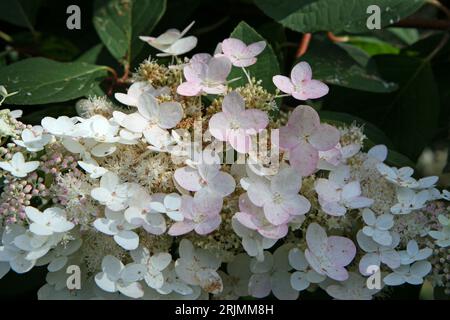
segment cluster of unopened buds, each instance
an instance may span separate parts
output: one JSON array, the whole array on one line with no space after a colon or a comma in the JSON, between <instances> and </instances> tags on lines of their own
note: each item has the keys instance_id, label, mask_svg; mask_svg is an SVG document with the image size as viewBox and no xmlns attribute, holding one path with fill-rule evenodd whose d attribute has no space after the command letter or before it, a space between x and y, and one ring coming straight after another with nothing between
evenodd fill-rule
<instances>
[{"instance_id":1,"label":"cluster of unopened buds","mask_svg":"<svg viewBox=\"0 0 450 320\"><path fill-rule=\"evenodd\" d=\"M427 280L434 285L442 285L442 279L433 278L431 259L435 250L450 246L450 222L448 213L436 215L424 209L432 202L449 201L450 193L436 189L437 177L413 178L414 169L389 167L386 163L388 149L380 144L364 153L362 128L355 128L361 135L349 144L344 128L337 128L321 121L316 109L302 104L289 113L287 122L279 127L263 108L247 108L247 102L257 98L240 93L245 86L259 86L246 68L257 64L258 56L266 50L266 42L246 43L230 37L219 44L214 55L197 53L191 59L168 66L168 73L183 69L183 78L164 87L154 87L144 79L135 80L126 93L116 93L115 99L127 107L111 109L111 116L96 114L89 117L45 117L39 126L25 128L17 138L2 132L2 142L8 140L16 151L7 158L3 152L0 165L4 179L1 209L3 234L0 249L0 278L11 269L18 273L28 272L35 266L48 265L47 283L39 292L39 298L90 298L195 299L199 298L232 299L248 296L263 298L271 294L280 299L297 299L303 290L324 290L335 299L370 299L384 292L385 287L407 283L418 285ZM276 98L286 95L302 101L324 97L330 88L314 78L309 63L301 62L293 68L289 77L274 74L273 83L283 94L264 102L273 106ZM194 49L198 40L192 36L184 37L191 25L182 32L172 29L157 37L140 37L166 56L178 56ZM273 163L261 163L258 150L264 133L269 137ZM81 288L70 288L66 268L72 265L80 266ZM232 67L241 70L250 83L232 89L229 77ZM210 138L195 140L194 125L185 125L205 118L208 125L200 125L200 135ZM212 115L200 98L205 95L219 108ZM420 221L417 234L406 228L410 221ZM168 174L172 177L164 184L154 178ZM370 286L368 280L379 275L379 286Z\"/></svg>"}]
</instances>

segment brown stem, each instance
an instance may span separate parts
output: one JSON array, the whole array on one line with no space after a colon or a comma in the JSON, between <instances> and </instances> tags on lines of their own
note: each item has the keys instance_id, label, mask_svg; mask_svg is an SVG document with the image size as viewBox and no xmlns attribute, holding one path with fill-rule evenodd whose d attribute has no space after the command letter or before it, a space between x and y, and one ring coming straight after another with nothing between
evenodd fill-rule
<instances>
[{"instance_id":1,"label":"brown stem","mask_svg":"<svg viewBox=\"0 0 450 320\"><path fill-rule=\"evenodd\" d=\"M332 33L333 32L329 32L328 31L327 36L331 41L336 42L347 42L349 41L349 37L347 36L337 36Z\"/></svg>"},{"instance_id":2,"label":"brown stem","mask_svg":"<svg viewBox=\"0 0 450 320\"><path fill-rule=\"evenodd\" d=\"M418 28L422 29L443 30L449 30L450 28L450 21L448 20L436 19L438 20L433 20L417 18L405 18L392 26L406 28Z\"/></svg>"},{"instance_id":3,"label":"brown stem","mask_svg":"<svg viewBox=\"0 0 450 320\"><path fill-rule=\"evenodd\" d=\"M312 34L310 33L305 33L303 36L298 48L296 55L296 58L299 58L304 55L307 51L309 47L310 42L312 37Z\"/></svg>"}]
</instances>

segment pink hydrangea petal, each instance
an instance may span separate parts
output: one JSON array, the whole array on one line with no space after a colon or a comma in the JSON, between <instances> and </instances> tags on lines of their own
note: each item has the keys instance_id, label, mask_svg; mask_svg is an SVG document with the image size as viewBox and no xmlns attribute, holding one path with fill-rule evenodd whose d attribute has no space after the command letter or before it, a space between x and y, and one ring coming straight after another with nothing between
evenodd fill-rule
<instances>
[{"instance_id":1,"label":"pink hydrangea petal","mask_svg":"<svg viewBox=\"0 0 450 320\"><path fill-rule=\"evenodd\" d=\"M214 57L209 61L208 66L208 68L206 78L213 81L224 82L225 82L231 70L232 65L228 58L224 57Z\"/></svg>"},{"instance_id":2,"label":"pink hydrangea petal","mask_svg":"<svg viewBox=\"0 0 450 320\"><path fill-rule=\"evenodd\" d=\"M261 212L261 208L253 204L249 198L248 194L247 193L243 193L239 198L239 207L240 211L253 215L255 215Z\"/></svg>"},{"instance_id":3,"label":"pink hydrangea petal","mask_svg":"<svg viewBox=\"0 0 450 320\"><path fill-rule=\"evenodd\" d=\"M273 176L271 180L271 184L270 188L273 193L277 192L281 194L289 194L291 195L296 194L300 191L301 185L301 178L294 169L288 167L279 171L277 175Z\"/></svg>"},{"instance_id":4,"label":"pink hydrangea petal","mask_svg":"<svg viewBox=\"0 0 450 320\"><path fill-rule=\"evenodd\" d=\"M195 226L195 232L201 235L205 235L210 233L217 229L219 226L221 222L221 217L220 215L216 215L202 223Z\"/></svg>"},{"instance_id":5,"label":"pink hydrangea petal","mask_svg":"<svg viewBox=\"0 0 450 320\"><path fill-rule=\"evenodd\" d=\"M329 92L329 87L324 83L320 81L316 80L309 80L311 81L304 82L301 87L301 88L304 93L308 98L309 99L318 99L328 94Z\"/></svg>"},{"instance_id":6,"label":"pink hydrangea petal","mask_svg":"<svg viewBox=\"0 0 450 320\"><path fill-rule=\"evenodd\" d=\"M284 126L279 129L279 147L285 150L289 150L294 148L300 143L300 139L298 135L298 130L295 128L291 126Z\"/></svg>"},{"instance_id":7,"label":"pink hydrangea petal","mask_svg":"<svg viewBox=\"0 0 450 320\"><path fill-rule=\"evenodd\" d=\"M320 178L316 181L315 185L315 189L321 199L322 199L329 202L336 202L340 200L340 193L338 189L341 187L334 182L326 179Z\"/></svg>"},{"instance_id":8,"label":"pink hydrangea petal","mask_svg":"<svg viewBox=\"0 0 450 320\"><path fill-rule=\"evenodd\" d=\"M175 222L170 228L168 232L169 235L173 236L177 236L185 234L190 232L193 230L194 230L195 225L194 224L192 221L184 221L180 222Z\"/></svg>"},{"instance_id":9,"label":"pink hydrangea petal","mask_svg":"<svg viewBox=\"0 0 450 320\"><path fill-rule=\"evenodd\" d=\"M256 63L257 62L257 58L253 57L249 58L240 58L238 59L234 58L230 59L232 61L233 65L240 68L244 67L248 67Z\"/></svg>"},{"instance_id":10,"label":"pink hydrangea petal","mask_svg":"<svg viewBox=\"0 0 450 320\"><path fill-rule=\"evenodd\" d=\"M327 151L335 147L338 143L340 138L340 134L339 130L332 126L327 124L322 124L309 138L308 140L312 146L316 149L320 151Z\"/></svg>"},{"instance_id":11,"label":"pink hydrangea petal","mask_svg":"<svg viewBox=\"0 0 450 320\"><path fill-rule=\"evenodd\" d=\"M227 116L223 112L219 112L219 113L214 114L211 118L209 122L209 130L212 135L213 136L217 139L221 141L226 141L227 139L228 132L230 129L230 122Z\"/></svg>"},{"instance_id":12,"label":"pink hydrangea petal","mask_svg":"<svg viewBox=\"0 0 450 320\"><path fill-rule=\"evenodd\" d=\"M199 174L198 174L197 170L194 169L189 167L184 167L176 170L174 174L175 179L180 186L185 189L191 191L196 191L200 190L203 186L201 183Z\"/></svg>"},{"instance_id":13,"label":"pink hydrangea petal","mask_svg":"<svg viewBox=\"0 0 450 320\"><path fill-rule=\"evenodd\" d=\"M263 298L269 295L271 291L272 287L271 282L271 278L265 273L261 274L255 274L250 278L249 285L249 294L257 298Z\"/></svg>"},{"instance_id":14,"label":"pink hydrangea petal","mask_svg":"<svg viewBox=\"0 0 450 320\"><path fill-rule=\"evenodd\" d=\"M260 110L254 109L249 109L242 112L239 119L238 119L240 124L242 128L246 129L248 134L253 134L257 133L266 127L269 123L269 119L267 113Z\"/></svg>"},{"instance_id":15,"label":"pink hydrangea petal","mask_svg":"<svg viewBox=\"0 0 450 320\"><path fill-rule=\"evenodd\" d=\"M360 183L357 181L352 181L344 186L342 190L342 198L346 200L348 200L355 197L360 196L361 192L361 190Z\"/></svg>"},{"instance_id":16,"label":"pink hydrangea petal","mask_svg":"<svg viewBox=\"0 0 450 320\"><path fill-rule=\"evenodd\" d=\"M262 207L267 200L272 197L271 191L270 190L269 185L261 181L257 181L255 182L250 184L250 185L247 192L248 196L252 203L259 207Z\"/></svg>"},{"instance_id":17,"label":"pink hydrangea petal","mask_svg":"<svg viewBox=\"0 0 450 320\"><path fill-rule=\"evenodd\" d=\"M236 91L232 91L225 96L222 103L222 111L234 117L240 117L242 112L245 110L245 102L242 96Z\"/></svg>"},{"instance_id":18,"label":"pink hydrangea petal","mask_svg":"<svg viewBox=\"0 0 450 320\"><path fill-rule=\"evenodd\" d=\"M312 223L308 226L306 234L306 239L308 247L314 254L322 254L326 251L328 244L328 240L327 235L324 229L319 224L315 223Z\"/></svg>"},{"instance_id":19,"label":"pink hydrangea petal","mask_svg":"<svg viewBox=\"0 0 450 320\"><path fill-rule=\"evenodd\" d=\"M306 176L310 175L315 172L319 158L318 151L312 147L309 143L301 142L294 148L289 150L289 161L292 167L302 176Z\"/></svg>"},{"instance_id":20,"label":"pink hydrangea petal","mask_svg":"<svg viewBox=\"0 0 450 320\"><path fill-rule=\"evenodd\" d=\"M183 96L196 96L200 94L202 89L202 88L200 84L195 82L184 82L177 87L177 93Z\"/></svg>"},{"instance_id":21,"label":"pink hydrangea petal","mask_svg":"<svg viewBox=\"0 0 450 320\"><path fill-rule=\"evenodd\" d=\"M227 140L233 148L234 149L240 153L248 153L251 149L252 145L252 141L251 137L247 134L245 132L242 128L238 130L229 130L227 138Z\"/></svg>"},{"instance_id":22,"label":"pink hydrangea petal","mask_svg":"<svg viewBox=\"0 0 450 320\"><path fill-rule=\"evenodd\" d=\"M185 79L189 82L199 83L206 77L208 68L207 64L200 62L200 60L194 60L196 61L191 61L191 63L185 66L183 70L183 72Z\"/></svg>"},{"instance_id":23,"label":"pink hydrangea petal","mask_svg":"<svg viewBox=\"0 0 450 320\"><path fill-rule=\"evenodd\" d=\"M192 209L193 215L199 212L212 216L217 215L221 209L223 204L223 200L221 196L216 193L210 191L209 188L203 188L195 193L193 200L193 204Z\"/></svg>"},{"instance_id":24,"label":"pink hydrangea petal","mask_svg":"<svg viewBox=\"0 0 450 320\"><path fill-rule=\"evenodd\" d=\"M335 265L340 267L344 267L351 263L354 258L356 254L356 247L354 243L349 239L344 237L336 236L330 236L328 238L327 255L333 263Z\"/></svg>"},{"instance_id":25,"label":"pink hydrangea petal","mask_svg":"<svg viewBox=\"0 0 450 320\"><path fill-rule=\"evenodd\" d=\"M210 54L206 53L198 53L200 54L195 54L190 60L191 63L202 63L207 64L212 57Z\"/></svg>"},{"instance_id":26,"label":"pink hydrangea petal","mask_svg":"<svg viewBox=\"0 0 450 320\"><path fill-rule=\"evenodd\" d=\"M234 38L230 38L223 40L221 47L223 53L227 56L232 56L240 54L242 54L247 47L245 43L238 39Z\"/></svg>"},{"instance_id":27,"label":"pink hydrangea petal","mask_svg":"<svg viewBox=\"0 0 450 320\"><path fill-rule=\"evenodd\" d=\"M279 75L272 77L273 82L278 89L283 92L287 94L292 94L294 91L294 86L292 83L290 78L283 76Z\"/></svg>"},{"instance_id":28,"label":"pink hydrangea petal","mask_svg":"<svg viewBox=\"0 0 450 320\"><path fill-rule=\"evenodd\" d=\"M311 206L310 202L304 197L299 195L295 195L285 200L282 204L283 209L287 212L292 216L297 215L301 215L305 214L310 211Z\"/></svg>"},{"instance_id":29,"label":"pink hydrangea petal","mask_svg":"<svg viewBox=\"0 0 450 320\"><path fill-rule=\"evenodd\" d=\"M237 212L234 216L241 224L250 229L255 230L259 227L254 223L253 215L249 213L245 212Z\"/></svg>"},{"instance_id":30,"label":"pink hydrangea petal","mask_svg":"<svg viewBox=\"0 0 450 320\"><path fill-rule=\"evenodd\" d=\"M319 202L323 211L333 216L344 216L347 211L347 209L343 206L341 205L337 202L329 202L325 201L319 197Z\"/></svg>"},{"instance_id":31,"label":"pink hydrangea petal","mask_svg":"<svg viewBox=\"0 0 450 320\"><path fill-rule=\"evenodd\" d=\"M318 113L314 109L310 107L305 105L301 105L294 110L289 118L288 122L288 126L294 128L298 131L297 135L311 135L320 128L320 119Z\"/></svg>"},{"instance_id":32,"label":"pink hydrangea petal","mask_svg":"<svg viewBox=\"0 0 450 320\"><path fill-rule=\"evenodd\" d=\"M266 218L271 224L276 225L280 225L285 224L289 221L291 216L289 210L293 208L289 207L285 207L282 205L276 203L270 199L264 203L264 213Z\"/></svg>"},{"instance_id":33,"label":"pink hydrangea petal","mask_svg":"<svg viewBox=\"0 0 450 320\"><path fill-rule=\"evenodd\" d=\"M266 42L264 41L260 41L251 44L247 46L246 50L245 50L249 56L256 56L263 52L266 47Z\"/></svg>"},{"instance_id":34,"label":"pink hydrangea petal","mask_svg":"<svg viewBox=\"0 0 450 320\"><path fill-rule=\"evenodd\" d=\"M234 179L230 174L223 172L219 172L213 179L209 180L207 184L209 189L224 197L229 195L235 190L236 184Z\"/></svg>"},{"instance_id":35,"label":"pink hydrangea petal","mask_svg":"<svg viewBox=\"0 0 450 320\"><path fill-rule=\"evenodd\" d=\"M283 238L287 235L289 229L287 224L281 224L283 225L273 226L266 226L263 228L259 228L258 231L261 235L267 238L277 240Z\"/></svg>"},{"instance_id":36,"label":"pink hydrangea petal","mask_svg":"<svg viewBox=\"0 0 450 320\"><path fill-rule=\"evenodd\" d=\"M308 81L312 79L312 70L310 66L307 62L300 62L294 66L291 72L291 78L294 85L298 85L302 82L306 80Z\"/></svg>"},{"instance_id":37,"label":"pink hydrangea petal","mask_svg":"<svg viewBox=\"0 0 450 320\"><path fill-rule=\"evenodd\" d=\"M212 84L205 86L206 85L202 85L202 91L208 94L222 94L226 93L227 89L227 88L225 85L221 84L217 84L211 85Z\"/></svg>"}]
</instances>

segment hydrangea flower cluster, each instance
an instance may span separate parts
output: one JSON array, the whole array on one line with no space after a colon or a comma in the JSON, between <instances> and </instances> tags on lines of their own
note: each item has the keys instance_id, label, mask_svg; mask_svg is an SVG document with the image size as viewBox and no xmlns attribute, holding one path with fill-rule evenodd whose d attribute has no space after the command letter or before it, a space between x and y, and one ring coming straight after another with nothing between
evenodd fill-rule
<instances>
[{"instance_id":1,"label":"hydrangea flower cluster","mask_svg":"<svg viewBox=\"0 0 450 320\"><path fill-rule=\"evenodd\" d=\"M79 103L79 117L44 117L40 125L32 127L19 123L16 112L1 111L0 175L2 179L0 278L10 271L26 273L36 266L48 266L47 284L38 291L39 299L236 299L242 297L296 299L305 291L323 290L336 299L372 299L384 293L387 287L408 284L420 285L427 279L435 286L446 286L449 282L448 254L450 238L449 192L436 189L437 177L415 178L413 168L393 168L386 163L388 149L380 144L365 152L363 129L355 126L337 128L322 121L314 108L302 104L286 115L287 122L268 115L279 96L267 92L246 68L255 64L267 45L263 42L246 44L236 38L224 39L213 54L197 54L183 61L175 57L191 50L197 43L195 36L184 37L191 25L182 32L172 29L157 37L141 37L165 56L175 56L169 67L148 59L139 67L127 92L115 94L116 102L95 98ZM311 67L304 61L294 67L289 77L274 74L273 81L278 90L299 100L316 99L328 94L328 87L319 80L313 80ZM68 266L78 266L81 271L81 288L68 287ZM261 157L257 142L269 129L272 157ZM229 77L233 67L242 70L249 82L237 88ZM379 275L379 287L368 286L370 279ZM275 165L264 162L266 158L276 159Z\"/></svg>"}]
</instances>

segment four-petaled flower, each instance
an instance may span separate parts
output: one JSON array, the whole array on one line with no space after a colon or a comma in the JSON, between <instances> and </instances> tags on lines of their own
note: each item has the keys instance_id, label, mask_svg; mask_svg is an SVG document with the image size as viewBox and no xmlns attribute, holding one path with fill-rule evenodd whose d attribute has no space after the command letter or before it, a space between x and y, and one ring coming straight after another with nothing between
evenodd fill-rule
<instances>
[{"instance_id":1,"label":"four-petaled flower","mask_svg":"<svg viewBox=\"0 0 450 320\"><path fill-rule=\"evenodd\" d=\"M225 96L222 105L222 112L217 113L209 120L209 130L214 137L220 141L226 141L237 151L241 153L248 153L252 146L252 136L258 133L266 127L269 121L267 114L261 110L253 109L245 109L245 102L241 95L238 92L234 91Z\"/></svg>"},{"instance_id":2,"label":"four-petaled flower","mask_svg":"<svg viewBox=\"0 0 450 320\"><path fill-rule=\"evenodd\" d=\"M321 124L319 116L315 110L308 106L298 106L292 113L286 126L280 128L279 135L280 133L279 142L281 148L289 151L289 161L292 167L296 169L302 176L307 176L311 174L316 170L319 159L319 151L327 151L336 146L339 141L340 135L339 131L333 126L326 124Z\"/></svg>"},{"instance_id":3,"label":"four-petaled flower","mask_svg":"<svg viewBox=\"0 0 450 320\"><path fill-rule=\"evenodd\" d=\"M310 99L317 99L322 97L328 94L329 90L328 86L322 82L317 80L312 80L312 71L310 65L306 62L300 62L292 69L290 78L284 76L278 75L273 77L273 81L277 88L283 92L287 94L292 95L295 99L304 101Z\"/></svg>"}]
</instances>

